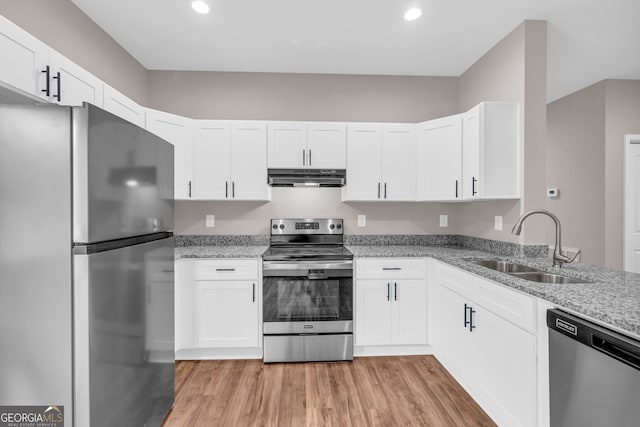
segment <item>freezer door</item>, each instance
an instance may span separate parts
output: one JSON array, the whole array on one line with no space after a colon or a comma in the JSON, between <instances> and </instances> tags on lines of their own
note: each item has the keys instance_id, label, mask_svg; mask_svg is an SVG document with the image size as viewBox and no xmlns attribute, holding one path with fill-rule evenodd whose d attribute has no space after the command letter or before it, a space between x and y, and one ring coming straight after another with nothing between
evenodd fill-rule
<instances>
[{"instance_id":1,"label":"freezer door","mask_svg":"<svg viewBox=\"0 0 640 427\"><path fill-rule=\"evenodd\" d=\"M75 383L75 409L76 425L97 427L159 425L174 402L174 266L173 237L145 243L83 255L74 255Z\"/></svg>"},{"instance_id":2,"label":"freezer door","mask_svg":"<svg viewBox=\"0 0 640 427\"><path fill-rule=\"evenodd\" d=\"M173 145L135 125L97 107L86 104L82 107L73 107L73 179L74 243L89 243L172 230L174 226L173 173Z\"/></svg>"}]
</instances>

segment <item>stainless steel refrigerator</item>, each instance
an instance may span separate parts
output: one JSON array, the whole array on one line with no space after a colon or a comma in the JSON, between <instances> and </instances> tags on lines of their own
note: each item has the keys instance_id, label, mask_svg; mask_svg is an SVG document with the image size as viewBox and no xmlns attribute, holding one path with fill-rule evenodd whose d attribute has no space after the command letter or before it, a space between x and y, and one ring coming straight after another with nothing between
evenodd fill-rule
<instances>
[{"instance_id":1,"label":"stainless steel refrigerator","mask_svg":"<svg viewBox=\"0 0 640 427\"><path fill-rule=\"evenodd\" d=\"M174 211L173 188L173 146L160 138L99 108L86 104L82 107L0 105L0 407L32 405L54 406L64 413L64 426L128 426L159 425L174 402L174 312L173 239Z\"/></svg>"}]
</instances>

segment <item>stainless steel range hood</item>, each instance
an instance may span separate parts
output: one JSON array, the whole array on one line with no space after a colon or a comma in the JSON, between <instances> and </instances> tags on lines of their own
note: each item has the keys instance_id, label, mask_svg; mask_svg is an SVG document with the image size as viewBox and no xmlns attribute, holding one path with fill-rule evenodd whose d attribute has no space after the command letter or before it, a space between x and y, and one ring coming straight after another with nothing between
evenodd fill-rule
<instances>
[{"instance_id":1,"label":"stainless steel range hood","mask_svg":"<svg viewBox=\"0 0 640 427\"><path fill-rule=\"evenodd\" d=\"M275 187L340 187L345 186L346 170L342 169L268 169L268 184Z\"/></svg>"}]
</instances>

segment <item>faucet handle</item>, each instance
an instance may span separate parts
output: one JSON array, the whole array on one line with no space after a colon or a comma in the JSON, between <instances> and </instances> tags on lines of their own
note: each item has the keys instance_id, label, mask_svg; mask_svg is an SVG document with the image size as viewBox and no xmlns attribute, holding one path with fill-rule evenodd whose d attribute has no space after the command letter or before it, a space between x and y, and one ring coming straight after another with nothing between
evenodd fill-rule
<instances>
[{"instance_id":1,"label":"faucet handle","mask_svg":"<svg viewBox=\"0 0 640 427\"><path fill-rule=\"evenodd\" d=\"M578 249L573 256L566 261L568 263L572 262L581 254L581 250L579 249Z\"/></svg>"}]
</instances>

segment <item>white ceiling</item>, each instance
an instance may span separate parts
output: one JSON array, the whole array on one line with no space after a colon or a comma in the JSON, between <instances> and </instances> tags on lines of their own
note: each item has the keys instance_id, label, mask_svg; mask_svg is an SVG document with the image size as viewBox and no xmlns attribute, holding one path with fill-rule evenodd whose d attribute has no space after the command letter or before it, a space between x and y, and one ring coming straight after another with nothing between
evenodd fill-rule
<instances>
[{"instance_id":1,"label":"white ceiling","mask_svg":"<svg viewBox=\"0 0 640 427\"><path fill-rule=\"evenodd\" d=\"M640 0L206 0L212 8L209 15L197 15L190 7L191 0L71 0L145 67L154 70L186 70L401 75L458 76L525 19L548 20L548 80L547 99L551 101L606 78L640 79ZM409 23L403 19L404 12L411 6L422 7L423 16Z\"/></svg>"}]
</instances>

